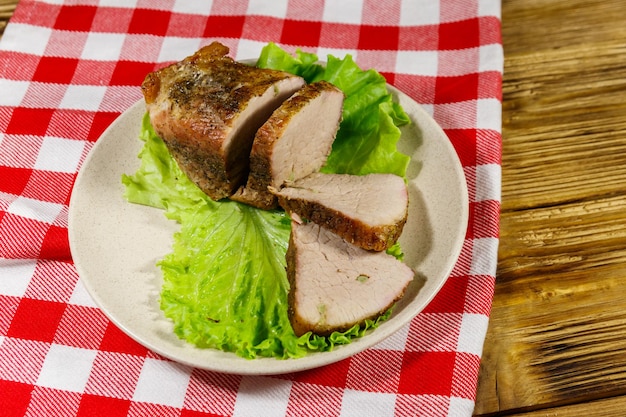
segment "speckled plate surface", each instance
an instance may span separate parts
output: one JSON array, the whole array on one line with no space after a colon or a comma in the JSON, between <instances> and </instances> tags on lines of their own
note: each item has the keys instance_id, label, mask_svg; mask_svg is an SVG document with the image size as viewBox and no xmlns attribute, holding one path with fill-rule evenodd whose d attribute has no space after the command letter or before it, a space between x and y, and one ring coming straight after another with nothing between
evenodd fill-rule
<instances>
[{"instance_id":1,"label":"speckled plate surface","mask_svg":"<svg viewBox=\"0 0 626 417\"><path fill-rule=\"evenodd\" d=\"M102 135L84 162L76 181L69 208L69 239L74 262L83 283L95 302L113 323L132 338L148 348L170 359L192 366L216 371L241 374L276 374L300 371L334 363L379 343L404 326L428 304L444 284L460 253L468 221L468 195L464 174L456 153L442 129L419 105L398 90L389 88L414 123L403 127L399 149L413 158L408 171L410 195L409 214L400 242L405 253L405 260L418 274L388 321L367 335L331 352L313 353L303 358L282 360L270 358L247 360L233 354L211 349L199 349L179 339L173 332L173 325L158 308L162 276L156 262L168 253L177 224L166 219L161 210L129 203L123 199L122 174L135 172L139 165L138 153L143 145L138 136L145 107L143 101L138 102L118 118Z\"/></svg>"}]
</instances>

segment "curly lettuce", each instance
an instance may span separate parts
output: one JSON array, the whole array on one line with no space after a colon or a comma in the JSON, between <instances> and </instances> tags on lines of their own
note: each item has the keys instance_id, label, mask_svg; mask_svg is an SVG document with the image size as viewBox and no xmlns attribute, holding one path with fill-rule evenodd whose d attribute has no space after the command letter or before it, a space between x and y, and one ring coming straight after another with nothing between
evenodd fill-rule
<instances>
[{"instance_id":1,"label":"curly lettuce","mask_svg":"<svg viewBox=\"0 0 626 417\"><path fill-rule=\"evenodd\" d=\"M184 175L151 125L147 115L143 118L140 138L144 143L140 155L140 167L133 175L123 175L124 197L130 202L163 209L167 217L180 223L180 230L175 234L172 252L159 261L164 281L159 304L166 317L173 321L175 333L182 339L201 348L214 348L235 353L243 358L270 357L285 359L301 357L312 351L327 351L361 336L387 318L390 312L361 326L357 325L345 332L336 332L325 338L309 333L297 338L289 322L287 296L290 288L285 269L285 257L290 231L290 220L282 210L264 211L232 201L214 202ZM317 56L299 51L294 57L273 44L267 44L257 64L261 67L279 69L301 75L309 82L324 79L337 85L346 95L343 118L334 146L324 172L363 174L371 172L391 172L404 177L409 158L396 150L396 143L400 136L398 126L408 122L408 118L402 109L391 100L384 78L373 70L361 71L349 56L341 60L329 56L326 67L319 65ZM401 257L398 247L393 247L397 255Z\"/></svg>"}]
</instances>

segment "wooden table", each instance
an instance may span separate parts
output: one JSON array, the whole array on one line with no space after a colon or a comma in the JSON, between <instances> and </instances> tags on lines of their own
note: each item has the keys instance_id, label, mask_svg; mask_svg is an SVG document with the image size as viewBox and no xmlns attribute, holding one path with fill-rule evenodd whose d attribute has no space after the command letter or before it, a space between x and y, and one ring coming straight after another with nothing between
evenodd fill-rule
<instances>
[{"instance_id":1,"label":"wooden table","mask_svg":"<svg viewBox=\"0 0 626 417\"><path fill-rule=\"evenodd\" d=\"M626 7L624 0L504 0L502 5L505 64L503 92L503 163L501 235L496 290L480 375L476 414L531 416L626 416Z\"/></svg>"},{"instance_id":2,"label":"wooden table","mask_svg":"<svg viewBox=\"0 0 626 417\"><path fill-rule=\"evenodd\" d=\"M626 13L626 0L503 0L502 8L505 61L503 120L503 166L501 239L496 290L482 364L475 413L479 415L550 416L626 416L626 197ZM0 34L13 10L16 0L0 0Z\"/></svg>"},{"instance_id":3,"label":"wooden table","mask_svg":"<svg viewBox=\"0 0 626 417\"><path fill-rule=\"evenodd\" d=\"M0 0L0 38L3 33L6 26L7 22L12 14L18 1L16 0Z\"/></svg>"}]
</instances>

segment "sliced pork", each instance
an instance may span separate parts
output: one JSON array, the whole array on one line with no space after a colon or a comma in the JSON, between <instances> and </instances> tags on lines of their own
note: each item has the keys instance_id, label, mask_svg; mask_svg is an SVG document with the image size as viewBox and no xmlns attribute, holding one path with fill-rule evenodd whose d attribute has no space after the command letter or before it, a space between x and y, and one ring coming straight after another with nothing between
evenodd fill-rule
<instances>
[{"instance_id":1,"label":"sliced pork","mask_svg":"<svg viewBox=\"0 0 626 417\"><path fill-rule=\"evenodd\" d=\"M281 103L306 83L302 78L283 72L252 67L235 61L227 56L229 49L220 43L214 42L181 61L147 75L142 85L142 89L151 121L156 132L164 141L172 155L186 175L213 199L218 200L229 196L244 182L248 174L250 150L255 133Z\"/></svg>"},{"instance_id":2,"label":"sliced pork","mask_svg":"<svg viewBox=\"0 0 626 417\"><path fill-rule=\"evenodd\" d=\"M289 184L281 189L271 189L277 195L280 204L286 211L294 213L303 218L318 224L342 237L349 242L368 250L382 251L394 244L400 236L408 214L408 190L403 178L392 174L372 174L360 176L343 174L329 174L315 173Z\"/></svg>"},{"instance_id":3,"label":"sliced pork","mask_svg":"<svg viewBox=\"0 0 626 417\"><path fill-rule=\"evenodd\" d=\"M296 180L318 171L326 161L327 157L330 152L341 120L344 96L342 91L330 83L321 81L305 86L283 103L261 127L256 134L250 156L250 171L246 186L242 188L231 198L263 209L277 208L277 198L269 191L267 187L280 187L287 180Z\"/></svg>"},{"instance_id":4,"label":"sliced pork","mask_svg":"<svg viewBox=\"0 0 626 417\"><path fill-rule=\"evenodd\" d=\"M363 324L365 320L375 318L387 311L394 303L402 297L407 286L413 279L414 273L408 266L385 252L368 251L347 242L340 237L314 223L302 223L293 220L287 258L287 274L291 285L289 295L289 316L295 333L299 336L309 331L321 335L328 335L334 331L344 331L356 324Z\"/></svg>"}]
</instances>

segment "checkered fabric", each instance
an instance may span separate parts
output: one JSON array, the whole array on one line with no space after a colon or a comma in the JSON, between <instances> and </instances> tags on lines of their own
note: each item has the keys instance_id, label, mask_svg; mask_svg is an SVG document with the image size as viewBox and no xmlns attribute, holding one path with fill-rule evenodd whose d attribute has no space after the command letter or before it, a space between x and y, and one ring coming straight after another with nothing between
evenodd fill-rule
<instances>
[{"instance_id":1,"label":"checkered fabric","mask_svg":"<svg viewBox=\"0 0 626 417\"><path fill-rule=\"evenodd\" d=\"M497 257L501 161L501 87L503 60L499 0L293 0L188 0L22 0L0 41L0 415L5 416L298 416L470 416L473 410L479 365L492 299ZM296 374L260 377L222 374L188 367L165 359L132 341L105 317L86 292L72 262L68 244L67 220L69 197L80 165L106 127L141 96L139 86L147 72L190 54L214 39L226 44L236 59L256 57L264 44L272 40L290 51L298 47L321 56L351 54L362 68L376 67L391 83L420 103L440 123L460 156L469 187L470 221L462 253L447 283L433 301L410 324L379 345L333 365Z\"/></svg>"}]
</instances>

